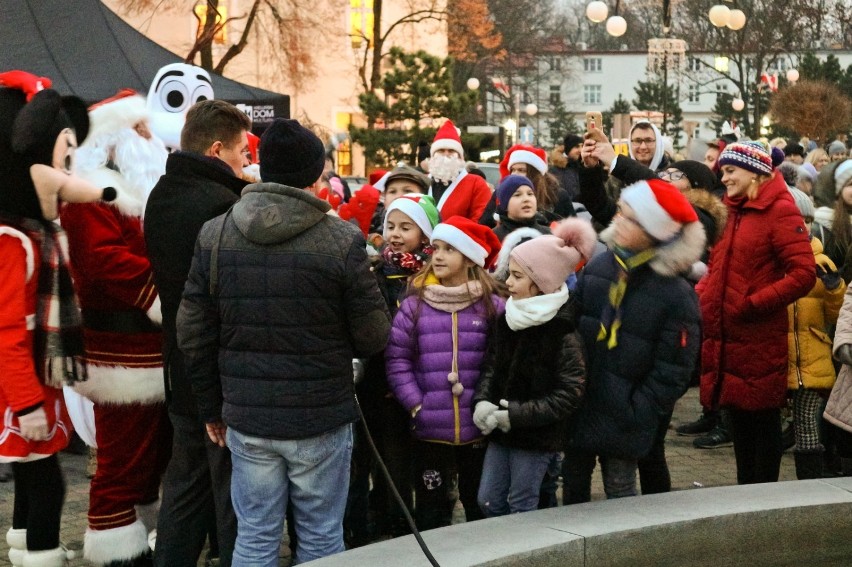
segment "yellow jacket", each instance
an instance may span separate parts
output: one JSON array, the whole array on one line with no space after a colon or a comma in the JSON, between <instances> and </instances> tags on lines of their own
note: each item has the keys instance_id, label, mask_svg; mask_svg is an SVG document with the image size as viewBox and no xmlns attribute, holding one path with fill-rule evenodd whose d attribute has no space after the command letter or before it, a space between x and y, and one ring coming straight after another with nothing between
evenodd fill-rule
<instances>
[{"instance_id":1,"label":"yellow jacket","mask_svg":"<svg viewBox=\"0 0 852 567\"><path fill-rule=\"evenodd\" d=\"M812 290L805 296L788 306L789 321L788 342L789 347L788 366L788 389L797 389L801 387L815 389L832 389L836 376L832 359L832 342L827 329L836 323L847 286L843 280L835 290L827 290L819 277ZM823 247L818 238L812 237L811 244L817 266L821 266L827 271L837 271L836 265L823 252Z\"/></svg>"}]
</instances>

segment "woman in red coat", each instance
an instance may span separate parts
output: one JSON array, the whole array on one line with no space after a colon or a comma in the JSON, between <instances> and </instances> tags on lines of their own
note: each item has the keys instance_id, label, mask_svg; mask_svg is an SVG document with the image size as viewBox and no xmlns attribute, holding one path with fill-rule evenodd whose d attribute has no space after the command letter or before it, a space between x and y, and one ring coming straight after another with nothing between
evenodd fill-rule
<instances>
[{"instance_id":1,"label":"woman in red coat","mask_svg":"<svg viewBox=\"0 0 852 567\"><path fill-rule=\"evenodd\" d=\"M721 239L712 250L708 272L696 289L699 294L704 330L702 352L701 402L704 407L727 408L734 445L738 484L778 481L782 451L780 409L786 402L787 342L787 305L808 293L815 283L815 264L803 220L781 176L773 171L771 158L763 146L753 141L728 145L718 159L726 189L725 202L729 208L728 221Z\"/></svg>"}]
</instances>

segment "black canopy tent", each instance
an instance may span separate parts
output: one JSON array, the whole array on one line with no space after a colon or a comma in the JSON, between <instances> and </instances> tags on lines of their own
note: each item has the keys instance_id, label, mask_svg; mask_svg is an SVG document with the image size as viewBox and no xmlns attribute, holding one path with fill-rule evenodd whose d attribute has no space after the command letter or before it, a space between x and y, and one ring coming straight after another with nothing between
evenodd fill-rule
<instances>
[{"instance_id":1,"label":"black canopy tent","mask_svg":"<svg viewBox=\"0 0 852 567\"><path fill-rule=\"evenodd\" d=\"M91 104L114 95L120 88L130 88L146 94L158 69L168 64L182 62L182 58L147 38L97 0L1 0L0 13L0 71L19 69L50 78L53 82L53 88L63 94L74 94ZM246 85L210 72L216 98L251 107L255 134L260 132L277 117L289 118L289 96Z\"/></svg>"}]
</instances>

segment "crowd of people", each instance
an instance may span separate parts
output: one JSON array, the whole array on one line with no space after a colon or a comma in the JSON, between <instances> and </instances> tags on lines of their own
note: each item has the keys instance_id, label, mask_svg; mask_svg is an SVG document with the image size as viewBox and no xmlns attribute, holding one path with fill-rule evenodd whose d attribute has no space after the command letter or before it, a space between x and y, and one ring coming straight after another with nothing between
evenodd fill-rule
<instances>
[{"instance_id":1,"label":"crowd of people","mask_svg":"<svg viewBox=\"0 0 852 567\"><path fill-rule=\"evenodd\" d=\"M322 140L296 120L277 119L253 142L247 115L223 100L199 101L187 112L178 148L170 154L149 128L143 99L127 91L87 109L79 99L58 96L43 79L15 71L0 75L0 406L0 463L11 463L16 499L7 538L12 566L60 567L67 558L58 538L65 489L57 453L68 445L74 431L96 450L83 557L96 566L195 566L206 545L212 565L276 566L285 525L297 564L412 531L400 499L420 531L450 525L457 500L469 521L556 506L561 476L563 506L591 500L591 477L598 463L608 499L671 491L665 446L675 404L691 384L700 386L701 419L675 428L678 434L710 437L699 448L733 444L740 484L778 481L784 443L782 409L791 406L797 478L852 473L852 261L852 162L842 139L811 149L807 140L762 142L726 136L708 145L704 161L677 159L654 124L641 120L631 128L628 155L620 155L600 130L569 136L552 152L524 143L509 147L500 165L501 180L494 188L466 157L457 128L448 119L412 163L373 173L369 184L352 193L336 173Z\"/></svg>"}]
</instances>

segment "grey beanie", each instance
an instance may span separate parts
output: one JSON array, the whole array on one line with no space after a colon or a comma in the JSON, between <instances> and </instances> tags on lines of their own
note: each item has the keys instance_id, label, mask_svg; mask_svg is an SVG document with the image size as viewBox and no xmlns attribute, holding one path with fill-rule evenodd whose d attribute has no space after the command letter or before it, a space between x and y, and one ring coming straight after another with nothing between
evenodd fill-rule
<instances>
[{"instance_id":1,"label":"grey beanie","mask_svg":"<svg viewBox=\"0 0 852 567\"><path fill-rule=\"evenodd\" d=\"M852 159L848 159L839 163L839 165L834 169L835 191L835 195L839 195L844 188L852 182Z\"/></svg>"},{"instance_id":2,"label":"grey beanie","mask_svg":"<svg viewBox=\"0 0 852 567\"><path fill-rule=\"evenodd\" d=\"M809 195L799 189L792 187L788 187L788 188L803 218L813 218L815 214L815 207Z\"/></svg>"},{"instance_id":3,"label":"grey beanie","mask_svg":"<svg viewBox=\"0 0 852 567\"><path fill-rule=\"evenodd\" d=\"M838 140L834 140L828 147L827 153L830 155L834 154L845 153L847 152L847 148L843 141Z\"/></svg>"}]
</instances>

